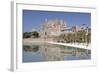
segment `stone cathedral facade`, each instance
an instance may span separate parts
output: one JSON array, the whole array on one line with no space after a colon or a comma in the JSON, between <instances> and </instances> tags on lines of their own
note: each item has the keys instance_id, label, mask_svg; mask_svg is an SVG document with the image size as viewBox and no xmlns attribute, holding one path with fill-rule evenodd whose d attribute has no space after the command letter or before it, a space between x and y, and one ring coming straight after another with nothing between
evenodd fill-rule
<instances>
[{"instance_id":1,"label":"stone cathedral facade","mask_svg":"<svg viewBox=\"0 0 100 73\"><path fill-rule=\"evenodd\" d=\"M64 20L59 20L55 19L57 20L47 20L49 21L46 20L42 26L41 37L44 38L50 38L54 36L58 36L64 33L66 33L66 22L62 21Z\"/></svg>"}]
</instances>

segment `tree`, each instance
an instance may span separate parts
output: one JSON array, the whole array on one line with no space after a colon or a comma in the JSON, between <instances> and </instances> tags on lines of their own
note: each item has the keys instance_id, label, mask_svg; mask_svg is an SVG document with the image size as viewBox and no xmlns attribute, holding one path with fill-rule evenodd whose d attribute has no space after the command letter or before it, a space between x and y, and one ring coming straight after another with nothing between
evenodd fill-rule
<instances>
[{"instance_id":1,"label":"tree","mask_svg":"<svg viewBox=\"0 0 100 73\"><path fill-rule=\"evenodd\" d=\"M88 45L91 41L91 33L88 33L87 38L87 43Z\"/></svg>"},{"instance_id":2,"label":"tree","mask_svg":"<svg viewBox=\"0 0 100 73\"><path fill-rule=\"evenodd\" d=\"M24 32L23 34L23 38L30 38L31 37L31 33L29 32Z\"/></svg>"},{"instance_id":3,"label":"tree","mask_svg":"<svg viewBox=\"0 0 100 73\"><path fill-rule=\"evenodd\" d=\"M30 33L33 33L31 34L33 38L38 38L39 37L39 33L36 31Z\"/></svg>"}]
</instances>

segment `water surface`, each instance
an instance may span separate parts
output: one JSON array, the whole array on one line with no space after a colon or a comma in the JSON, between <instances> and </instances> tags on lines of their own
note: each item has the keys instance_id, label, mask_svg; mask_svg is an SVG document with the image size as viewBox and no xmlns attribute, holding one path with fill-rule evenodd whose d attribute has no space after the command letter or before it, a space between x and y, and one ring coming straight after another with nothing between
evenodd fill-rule
<instances>
[{"instance_id":1,"label":"water surface","mask_svg":"<svg viewBox=\"0 0 100 73\"><path fill-rule=\"evenodd\" d=\"M28 45L23 45L23 62L36 62L51 61L64 61L71 60L69 61L74 60L86 60L91 59L91 50L90 50L79 48L70 47L66 46L58 45L44 44L32 44Z\"/></svg>"}]
</instances>

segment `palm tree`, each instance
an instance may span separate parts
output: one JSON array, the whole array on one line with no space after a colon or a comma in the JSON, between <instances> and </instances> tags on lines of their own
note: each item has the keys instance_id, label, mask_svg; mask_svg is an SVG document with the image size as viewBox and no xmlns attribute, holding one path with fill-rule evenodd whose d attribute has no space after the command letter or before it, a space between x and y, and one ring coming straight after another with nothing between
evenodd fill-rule
<instances>
[{"instance_id":1,"label":"palm tree","mask_svg":"<svg viewBox=\"0 0 100 73\"><path fill-rule=\"evenodd\" d=\"M88 38L89 34L88 27L86 29L86 42L88 46L88 41L89 39Z\"/></svg>"},{"instance_id":2,"label":"palm tree","mask_svg":"<svg viewBox=\"0 0 100 73\"><path fill-rule=\"evenodd\" d=\"M85 43L86 36L85 33L86 28L85 30L86 27L86 24L82 24L83 30L82 29L83 33L83 43Z\"/></svg>"}]
</instances>

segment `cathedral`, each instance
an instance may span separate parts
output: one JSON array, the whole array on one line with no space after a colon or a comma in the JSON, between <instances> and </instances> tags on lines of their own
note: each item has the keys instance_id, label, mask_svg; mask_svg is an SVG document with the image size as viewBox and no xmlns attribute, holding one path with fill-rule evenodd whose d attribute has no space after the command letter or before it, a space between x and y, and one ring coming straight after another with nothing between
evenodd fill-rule
<instances>
[{"instance_id":1,"label":"cathedral","mask_svg":"<svg viewBox=\"0 0 100 73\"><path fill-rule=\"evenodd\" d=\"M66 33L66 22L62 20L58 20L56 19L54 20L46 20L42 26L41 37L45 38L49 38L54 36L58 36L64 33Z\"/></svg>"}]
</instances>

